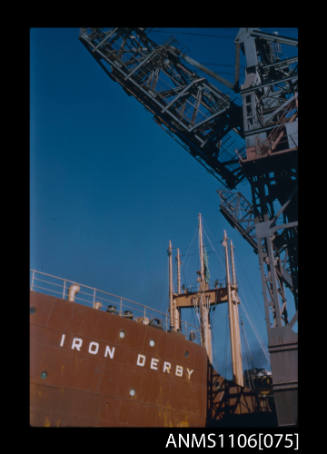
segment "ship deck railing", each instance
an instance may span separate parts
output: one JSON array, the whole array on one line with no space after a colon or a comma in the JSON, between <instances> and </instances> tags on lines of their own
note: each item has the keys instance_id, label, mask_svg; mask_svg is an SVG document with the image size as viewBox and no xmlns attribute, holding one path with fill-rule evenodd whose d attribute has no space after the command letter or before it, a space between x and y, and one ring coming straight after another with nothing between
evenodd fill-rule
<instances>
[{"instance_id":1,"label":"ship deck railing","mask_svg":"<svg viewBox=\"0 0 327 454\"><path fill-rule=\"evenodd\" d=\"M150 307L129 298L125 297L71 280L33 269L30 269L30 290L65 300L70 301L70 292L73 286L79 286L78 291L74 294L73 302L91 307L98 310L134 320L160 328L166 331L170 330L169 318L169 314ZM186 320L181 320L181 332L189 339L197 343L200 343L200 332L199 328L194 326Z\"/></svg>"}]
</instances>

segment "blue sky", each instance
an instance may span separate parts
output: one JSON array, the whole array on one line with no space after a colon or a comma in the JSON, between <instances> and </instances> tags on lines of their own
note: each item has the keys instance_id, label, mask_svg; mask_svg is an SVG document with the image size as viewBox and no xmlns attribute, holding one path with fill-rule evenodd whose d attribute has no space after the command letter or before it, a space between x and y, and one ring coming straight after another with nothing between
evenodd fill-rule
<instances>
[{"instance_id":1,"label":"blue sky","mask_svg":"<svg viewBox=\"0 0 327 454\"><path fill-rule=\"evenodd\" d=\"M154 122L152 116L143 106L109 78L78 40L79 28L31 28L30 33L30 266L37 270L56 275L128 297L163 311L168 309L168 263L167 250L169 240L184 253L182 260L185 266L182 270L187 283L195 283L198 257L197 240L193 241L197 226L198 212L202 213L208 251L211 279L224 279L222 239L224 228L235 245L236 263L241 298L260 336L266 345L266 331L258 259L246 242L227 222L220 213L217 191L222 186L178 144ZM234 46L233 41L238 29L166 29L150 29L150 36L159 43L174 35L183 51L233 82ZM225 335L219 336L226 328L226 311L216 309L213 322L216 366L230 374L228 359L224 361L226 346ZM260 349L257 340L249 329L248 341L253 351ZM269 32L276 30L287 36L296 37L296 30L264 29ZM248 194L248 183L242 183L237 189ZM187 248L194 254L186 257ZM247 320L241 313L247 331Z\"/></svg>"}]
</instances>

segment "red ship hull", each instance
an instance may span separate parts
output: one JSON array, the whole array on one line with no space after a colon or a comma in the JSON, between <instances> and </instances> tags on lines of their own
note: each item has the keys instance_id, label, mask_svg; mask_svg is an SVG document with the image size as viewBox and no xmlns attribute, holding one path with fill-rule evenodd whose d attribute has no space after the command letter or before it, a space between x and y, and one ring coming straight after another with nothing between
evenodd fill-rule
<instances>
[{"instance_id":1,"label":"red ship hull","mask_svg":"<svg viewBox=\"0 0 327 454\"><path fill-rule=\"evenodd\" d=\"M205 348L186 340L182 334L169 332L115 315L96 310L76 303L31 291L30 296L30 422L31 426L156 427L205 427L207 414L207 379L208 363Z\"/></svg>"}]
</instances>

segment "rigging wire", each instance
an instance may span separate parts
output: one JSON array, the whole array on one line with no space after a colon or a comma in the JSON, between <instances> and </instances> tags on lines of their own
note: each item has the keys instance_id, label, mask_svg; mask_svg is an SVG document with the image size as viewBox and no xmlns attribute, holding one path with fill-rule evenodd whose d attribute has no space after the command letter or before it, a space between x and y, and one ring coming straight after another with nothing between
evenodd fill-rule
<instances>
[{"instance_id":1,"label":"rigging wire","mask_svg":"<svg viewBox=\"0 0 327 454\"><path fill-rule=\"evenodd\" d=\"M250 290L251 293L254 301L258 309L260 310L263 308L262 307L258 300L258 296L255 293L253 289L253 287L247 273L247 268L245 267L244 269L243 264L241 259L240 261L240 257L237 251L234 250L235 259L241 271L243 277L244 275L245 279L245 282L250 285L247 285L247 290Z\"/></svg>"},{"instance_id":2,"label":"rigging wire","mask_svg":"<svg viewBox=\"0 0 327 454\"><path fill-rule=\"evenodd\" d=\"M270 363L270 359L267 351L264 346L264 344L250 317L246 308L245 300L246 301L244 294L242 293L244 292L239 290L240 295L242 303L241 305L240 305L245 314L258 342L268 362L269 363ZM225 264L223 263L221 258L214 247L208 235L207 230L206 232L207 226L203 226L203 230L212 248L215 252L218 257L218 258L222 264L223 268L225 267ZM258 304L256 297L255 300Z\"/></svg>"},{"instance_id":3,"label":"rigging wire","mask_svg":"<svg viewBox=\"0 0 327 454\"><path fill-rule=\"evenodd\" d=\"M216 337L216 332L219 332L220 335L223 334L217 328L216 318L212 316L212 310L210 310L210 315L211 335L212 340L213 364L214 364L217 371L220 369L221 371L221 362L219 357L217 356L219 352L219 348L213 348L219 343L219 339L220 338Z\"/></svg>"},{"instance_id":4,"label":"rigging wire","mask_svg":"<svg viewBox=\"0 0 327 454\"><path fill-rule=\"evenodd\" d=\"M221 257L218 253L213 244L207 232L207 228L206 224L205 227L203 222L203 231L211 247L217 256L221 266L222 266L222 269L225 270L225 263L224 263L222 258Z\"/></svg>"},{"instance_id":5,"label":"rigging wire","mask_svg":"<svg viewBox=\"0 0 327 454\"><path fill-rule=\"evenodd\" d=\"M243 366L243 370L245 369L248 380L249 383L251 388L254 389L254 386L251 375L249 372L254 366L254 361L248 344L243 321L244 320L240 319L241 329L241 334L243 338L244 341L245 351L244 351L247 364L247 368L246 370ZM249 361L249 357L250 355L250 359Z\"/></svg>"},{"instance_id":6,"label":"rigging wire","mask_svg":"<svg viewBox=\"0 0 327 454\"><path fill-rule=\"evenodd\" d=\"M193 237L190 242L187 249L185 254L182 254L182 257L185 257L185 261L181 261L181 269L180 267L181 273L181 277L183 281L185 284L186 285L187 280L185 275L187 266L189 263L190 257L194 255L195 254L189 254L190 249L194 242L195 238L197 234L197 228L195 228L195 231Z\"/></svg>"},{"instance_id":7,"label":"rigging wire","mask_svg":"<svg viewBox=\"0 0 327 454\"><path fill-rule=\"evenodd\" d=\"M241 307L256 338L262 351L263 351L265 357L270 365L270 360L268 352L261 337L258 332L251 318L247 309L248 303L247 305L247 300L243 291L243 284L238 289L240 296L242 302L240 306ZM246 282L250 284L250 281L247 274L244 270L242 263L239 258L238 254L235 254L238 265L241 265L242 276L244 276ZM248 289L250 288L256 305L259 310L262 310L262 308L258 301L258 299L255 294L251 285L249 285Z\"/></svg>"},{"instance_id":8,"label":"rigging wire","mask_svg":"<svg viewBox=\"0 0 327 454\"><path fill-rule=\"evenodd\" d=\"M227 377L227 372L230 367L231 360L230 362L231 354L230 343L227 341L230 339L229 324L229 319L228 310L225 310L225 326L224 335L225 333L224 351L225 355L224 356L224 377Z\"/></svg>"},{"instance_id":9,"label":"rigging wire","mask_svg":"<svg viewBox=\"0 0 327 454\"><path fill-rule=\"evenodd\" d=\"M244 295L241 295L241 299L242 303L241 302L240 306L244 312L245 315L251 327L264 354L266 359L267 359L268 363L270 363L270 359L267 351L263 344L263 342L252 321L246 309L245 300Z\"/></svg>"},{"instance_id":10,"label":"rigging wire","mask_svg":"<svg viewBox=\"0 0 327 454\"><path fill-rule=\"evenodd\" d=\"M243 291L239 291L241 298L242 302L241 306L250 326L252 329L261 349L262 349L264 356L270 364L270 359L267 351L264 346L263 342L251 319L249 314L246 308L247 303ZM225 355L224 362L224 372L225 376L230 365L227 358L227 354L228 350L227 346L228 334L227 336L228 324L228 311L226 311L226 320L224 346L224 351ZM208 233L208 226L203 224L203 232L210 245L210 246L215 253L223 269L226 267L220 255L217 251L212 242ZM185 278L185 270L186 266L189 262L191 255L189 253L190 249L194 242L197 233L197 229L196 229L192 239L190 242L185 255L186 259L185 262L182 262L181 271L181 275L183 273L183 278ZM244 325L242 320L241 324L243 335L244 341L246 348L246 355L250 351L245 333ZM200 319L198 311L198 307L194 304L193 316L196 322L200 325ZM248 357L246 357L248 364L250 364ZM254 298L257 303L258 304L257 300L258 299ZM213 326L213 318L211 322ZM237 256L237 261L239 262L238 258ZM214 331L212 328L212 334Z\"/></svg>"}]
</instances>

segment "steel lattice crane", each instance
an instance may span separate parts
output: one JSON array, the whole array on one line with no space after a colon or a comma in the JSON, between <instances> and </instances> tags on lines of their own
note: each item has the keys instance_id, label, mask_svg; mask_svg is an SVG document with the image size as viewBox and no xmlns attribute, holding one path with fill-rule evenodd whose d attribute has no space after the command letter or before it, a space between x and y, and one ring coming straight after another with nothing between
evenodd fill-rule
<instances>
[{"instance_id":1,"label":"steel lattice crane","mask_svg":"<svg viewBox=\"0 0 327 454\"><path fill-rule=\"evenodd\" d=\"M292 329L297 320L298 286L297 229L298 225L297 190L298 123L298 56L282 58L283 47L297 49L297 40L283 36L267 33L255 28L241 28L235 39L235 79L232 83L207 68L178 49L171 40L161 45L150 39L144 28L96 28L92 29L81 29L79 39L110 78L121 85L128 95L132 95L152 113L156 122L178 141L201 164L224 185L224 189L219 191L220 210L233 227L237 228L258 255L261 273L270 354L278 419L280 425L295 424L297 416L297 335ZM212 77L241 97L241 104L201 76L198 71ZM232 191L243 179L249 182L252 198L251 203L239 192ZM292 292L295 304L295 315L289 320L286 288ZM245 59L245 82L240 86L240 65L241 51Z\"/></svg>"},{"instance_id":2,"label":"steel lattice crane","mask_svg":"<svg viewBox=\"0 0 327 454\"><path fill-rule=\"evenodd\" d=\"M154 119L171 134L178 138L191 154L218 178L222 179L229 188L235 187L243 177L237 156L224 145L227 140L232 140L230 136L241 132L242 109L225 94L187 66L185 56L179 50L168 43L159 46L148 37L143 29L116 28L112 30L89 29L81 31L80 39L99 64L112 79L120 84L129 95L133 95L154 115Z\"/></svg>"}]
</instances>

